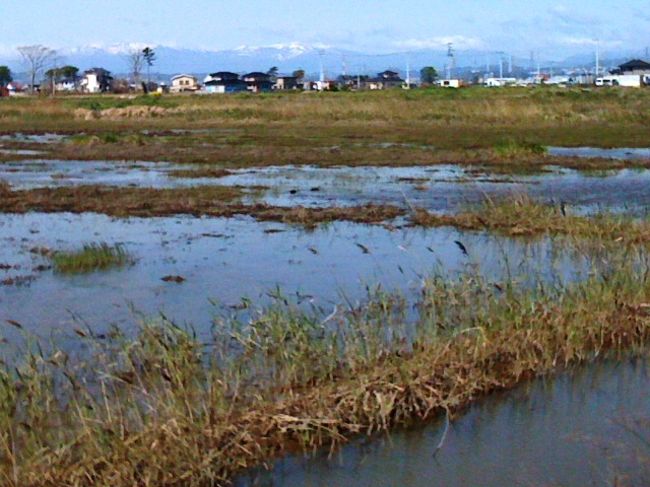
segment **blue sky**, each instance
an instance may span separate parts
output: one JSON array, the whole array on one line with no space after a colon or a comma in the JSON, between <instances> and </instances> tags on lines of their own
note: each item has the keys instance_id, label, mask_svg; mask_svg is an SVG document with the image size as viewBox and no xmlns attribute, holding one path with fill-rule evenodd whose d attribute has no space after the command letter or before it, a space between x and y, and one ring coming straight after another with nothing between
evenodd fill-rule
<instances>
[{"instance_id":1,"label":"blue sky","mask_svg":"<svg viewBox=\"0 0 650 487\"><path fill-rule=\"evenodd\" d=\"M522 55L534 50L551 56L594 50L593 39L599 39L604 50L635 50L641 53L650 42L650 10L648 0L627 0L623 2L610 0L541 1L471 0L329 0L321 1L287 0L187 0L156 1L132 0L125 1L107 0L0 0L0 53L7 53L18 45L41 43L58 49L92 45L103 47L127 43L136 43L217 50L235 48L242 45L262 46L295 42L310 45L319 44L369 52L385 52L444 46L447 41L453 41L459 49L475 48L506 51Z\"/></svg>"}]
</instances>

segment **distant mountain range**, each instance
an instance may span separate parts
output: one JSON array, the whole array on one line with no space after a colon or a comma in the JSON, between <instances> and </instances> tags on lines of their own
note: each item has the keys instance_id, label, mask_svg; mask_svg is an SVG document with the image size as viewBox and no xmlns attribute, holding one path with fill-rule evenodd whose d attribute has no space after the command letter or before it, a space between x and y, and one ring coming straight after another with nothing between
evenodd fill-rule
<instances>
[{"instance_id":1,"label":"distant mountain range","mask_svg":"<svg viewBox=\"0 0 650 487\"><path fill-rule=\"evenodd\" d=\"M157 60L152 70L159 78L166 78L173 74L186 73L202 76L208 73L222 70L235 72L266 71L275 65L281 73L290 73L297 69L303 69L310 77L318 77L322 65L327 77L334 77L344 72L351 74L373 74L389 68L404 74L408 64L414 74L424 66L434 65L443 75L445 67L450 61L445 50L426 49L386 54L369 54L336 48L312 46L293 43L260 47L245 46L228 50L205 50L177 48L161 46L155 47ZM60 52L62 63L76 65L83 70L93 67L103 67L118 75L127 73L129 69L126 57L130 49L135 48L128 45L107 47L91 47L75 48ZM484 73L489 62L491 72L497 73L499 60L503 56L499 53L474 50L457 52L455 62L459 70L467 71L474 69ZM594 66L594 59L591 53L557 61L543 60L541 66L559 68ZM14 72L20 73L22 65L18 57L8 58L5 54L5 60L0 56L0 64L8 64ZM513 57L513 65L528 69L537 64L535 60ZM603 66L613 66L626 59L625 54L621 53L620 58L603 61ZM504 59L504 64L506 71L510 60Z\"/></svg>"}]
</instances>

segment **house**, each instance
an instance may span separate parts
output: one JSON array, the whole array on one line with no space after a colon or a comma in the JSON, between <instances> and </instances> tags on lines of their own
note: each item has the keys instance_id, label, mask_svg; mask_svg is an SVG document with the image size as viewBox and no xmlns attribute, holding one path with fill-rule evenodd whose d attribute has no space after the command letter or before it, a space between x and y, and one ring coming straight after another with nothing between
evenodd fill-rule
<instances>
[{"instance_id":1,"label":"house","mask_svg":"<svg viewBox=\"0 0 650 487\"><path fill-rule=\"evenodd\" d=\"M369 75L342 75L337 78L337 84L340 89L353 90L359 90L366 86L369 79Z\"/></svg>"},{"instance_id":2,"label":"house","mask_svg":"<svg viewBox=\"0 0 650 487\"><path fill-rule=\"evenodd\" d=\"M484 80L484 86L489 87L499 87L514 86L517 82L517 78L500 78L490 77Z\"/></svg>"},{"instance_id":3,"label":"house","mask_svg":"<svg viewBox=\"0 0 650 487\"><path fill-rule=\"evenodd\" d=\"M377 77L368 79L366 81L366 85L368 89L373 90L381 90L385 89L398 88L403 86L405 82L399 75L398 73L390 70L387 70L378 74Z\"/></svg>"},{"instance_id":4,"label":"house","mask_svg":"<svg viewBox=\"0 0 650 487\"><path fill-rule=\"evenodd\" d=\"M180 74L171 78L171 84L170 91L173 93L192 92L196 92L199 88L198 82L197 78L191 75L185 74Z\"/></svg>"},{"instance_id":5,"label":"house","mask_svg":"<svg viewBox=\"0 0 650 487\"><path fill-rule=\"evenodd\" d=\"M216 72L205 77L204 82L205 91L208 93L230 93L245 92L249 89L247 83L240 79L238 74L230 72Z\"/></svg>"},{"instance_id":6,"label":"house","mask_svg":"<svg viewBox=\"0 0 650 487\"><path fill-rule=\"evenodd\" d=\"M265 73L259 72L254 72L246 74L242 77L243 81L247 84L248 90L254 93L267 92L271 91L273 86L270 75Z\"/></svg>"},{"instance_id":7,"label":"house","mask_svg":"<svg viewBox=\"0 0 650 487\"><path fill-rule=\"evenodd\" d=\"M80 81L79 77L69 77L61 79L56 82L55 87L56 91L61 92L74 92L78 90Z\"/></svg>"},{"instance_id":8,"label":"house","mask_svg":"<svg viewBox=\"0 0 650 487\"><path fill-rule=\"evenodd\" d=\"M279 91L296 90L299 88L298 83L298 78L295 76L278 76L274 85L273 84L273 89Z\"/></svg>"},{"instance_id":9,"label":"house","mask_svg":"<svg viewBox=\"0 0 650 487\"><path fill-rule=\"evenodd\" d=\"M462 84L462 80L458 79L442 79L444 80L440 80L436 81L437 86L444 88L452 88L456 89L461 87L463 83Z\"/></svg>"},{"instance_id":10,"label":"house","mask_svg":"<svg viewBox=\"0 0 650 487\"><path fill-rule=\"evenodd\" d=\"M630 61L619 66L612 74L628 75L650 75L650 63L637 59L635 59Z\"/></svg>"},{"instance_id":11,"label":"house","mask_svg":"<svg viewBox=\"0 0 650 487\"><path fill-rule=\"evenodd\" d=\"M80 85L81 90L86 93L101 93L110 91L112 86L113 78L110 73L110 72L102 68L93 68L85 72L81 80Z\"/></svg>"},{"instance_id":12,"label":"house","mask_svg":"<svg viewBox=\"0 0 650 487\"><path fill-rule=\"evenodd\" d=\"M26 86L20 83L14 81L7 84L6 88L9 96L17 96L24 95L27 90Z\"/></svg>"}]
</instances>

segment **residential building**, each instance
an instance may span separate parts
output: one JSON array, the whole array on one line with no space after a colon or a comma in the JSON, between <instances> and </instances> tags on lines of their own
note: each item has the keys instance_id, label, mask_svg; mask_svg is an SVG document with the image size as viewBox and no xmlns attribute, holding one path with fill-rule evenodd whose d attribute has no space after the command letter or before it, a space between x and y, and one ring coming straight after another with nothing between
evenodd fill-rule
<instances>
[{"instance_id":1,"label":"residential building","mask_svg":"<svg viewBox=\"0 0 650 487\"><path fill-rule=\"evenodd\" d=\"M364 75L342 75L337 78L337 84L340 89L354 90L358 90L362 89L366 86L370 76Z\"/></svg>"},{"instance_id":2,"label":"residential building","mask_svg":"<svg viewBox=\"0 0 650 487\"><path fill-rule=\"evenodd\" d=\"M101 93L110 91L113 79L109 71L102 68L93 68L85 72L81 80L80 85L81 90L86 93Z\"/></svg>"},{"instance_id":3,"label":"residential building","mask_svg":"<svg viewBox=\"0 0 650 487\"><path fill-rule=\"evenodd\" d=\"M381 90L393 88L398 88L403 86L405 82L399 75L398 73L390 70L387 70L378 74L377 77L368 79L366 81L366 85L368 89L373 90Z\"/></svg>"},{"instance_id":4,"label":"residential building","mask_svg":"<svg viewBox=\"0 0 650 487\"><path fill-rule=\"evenodd\" d=\"M78 91L80 84L80 77L68 77L70 78L65 78L58 80L55 84L55 88L57 92L73 92Z\"/></svg>"},{"instance_id":5,"label":"residential building","mask_svg":"<svg viewBox=\"0 0 650 487\"><path fill-rule=\"evenodd\" d=\"M451 88L456 89L461 87L463 83L462 80L458 79L442 79L444 80L440 80L436 81L436 85L443 88Z\"/></svg>"},{"instance_id":6,"label":"residential building","mask_svg":"<svg viewBox=\"0 0 650 487\"><path fill-rule=\"evenodd\" d=\"M618 69L612 72L612 74L629 75L650 75L650 63L637 59L635 59L621 65L620 65Z\"/></svg>"},{"instance_id":7,"label":"residential building","mask_svg":"<svg viewBox=\"0 0 650 487\"><path fill-rule=\"evenodd\" d=\"M180 74L171 78L171 84L170 91L173 93L192 92L196 92L199 88L198 82L197 78L191 75L185 74Z\"/></svg>"},{"instance_id":8,"label":"residential building","mask_svg":"<svg viewBox=\"0 0 650 487\"><path fill-rule=\"evenodd\" d=\"M517 78L502 78L490 77L484 80L484 86L489 87L499 87L514 86L517 82Z\"/></svg>"},{"instance_id":9,"label":"residential building","mask_svg":"<svg viewBox=\"0 0 650 487\"><path fill-rule=\"evenodd\" d=\"M299 88L298 83L298 78L294 76L278 76L274 85L273 84L273 89L279 91L296 90Z\"/></svg>"},{"instance_id":10,"label":"residential building","mask_svg":"<svg viewBox=\"0 0 650 487\"><path fill-rule=\"evenodd\" d=\"M268 74L260 72L253 72L243 75L242 80L247 84L248 90L254 93L267 92L272 90L273 84L271 80L271 76Z\"/></svg>"},{"instance_id":11,"label":"residential building","mask_svg":"<svg viewBox=\"0 0 650 487\"><path fill-rule=\"evenodd\" d=\"M244 92L248 90L248 85L244 81L240 79L238 74L230 72L218 72L208 75L204 80L204 85L206 93L222 93L220 94L231 93Z\"/></svg>"}]
</instances>

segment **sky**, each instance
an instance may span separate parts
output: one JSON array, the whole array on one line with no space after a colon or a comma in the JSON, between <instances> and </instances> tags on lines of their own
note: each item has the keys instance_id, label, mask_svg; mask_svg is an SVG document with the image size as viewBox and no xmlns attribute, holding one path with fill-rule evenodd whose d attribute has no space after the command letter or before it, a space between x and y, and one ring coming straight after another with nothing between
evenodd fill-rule
<instances>
[{"instance_id":1,"label":"sky","mask_svg":"<svg viewBox=\"0 0 650 487\"><path fill-rule=\"evenodd\" d=\"M526 55L532 51L555 56L593 51L596 38L604 50L622 50L643 52L650 43L650 0L509 1L505 0L329 0L321 1L289 0L187 0L29 0L0 0L0 54L11 52L19 45L42 44L59 49L87 46L106 47L131 43L211 50L233 49L243 45L256 46L296 43L314 46L329 46L371 53L406 51L424 48L443 48L447 42L453 42L457 49L501 50L518 55Z\"/></svg>"}]
</instances>

